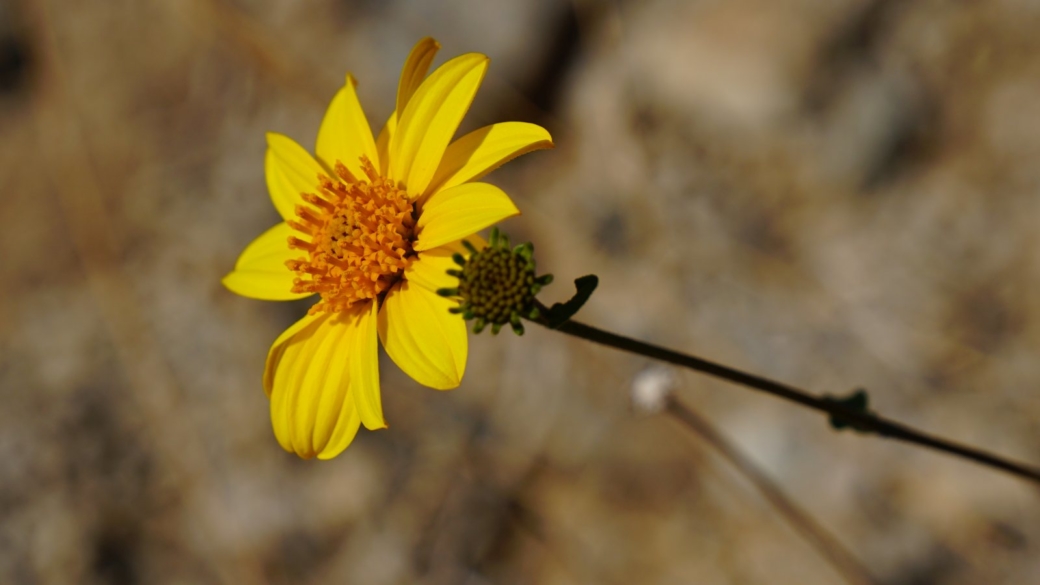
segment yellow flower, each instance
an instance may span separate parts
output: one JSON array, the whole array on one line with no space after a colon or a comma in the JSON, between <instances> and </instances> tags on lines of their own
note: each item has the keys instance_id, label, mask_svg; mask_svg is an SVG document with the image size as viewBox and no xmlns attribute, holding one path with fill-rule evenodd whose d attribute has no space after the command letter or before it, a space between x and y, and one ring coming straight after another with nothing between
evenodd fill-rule
<instances>
[{"instance_id":1,"label":"yellow flower","mask_svg":"<svg viewBox=\"0 0 1040 585\"><path fill-rule=\"evenodd\" d=\"M468 345L465 322L447 310L455 305L435 292L456 282L446 274L455 252L464 253L463 239L479 240L476 232L519 212L506 194L488 183L471 182L518 155L553 146L549 134L537 125L514 122L493 124L451 141L487 70L488 57L473 53L456 57L425 76L440 45L428 37L413 47L401 74L395 109L376 141L359 103L351 75L333 99L319 129L314 158L289 137L269 132L265 171L269 193L283 221L249 244L222 283L239 295L266 300L294 300L318 293L320 299L305 316L280 335L269 350L263 381L276 437L283 448L305 458L336 456L351 443L361 423L370 430L385 428L379 387L377 336L393 361L416 381L439 390L458 387L466 365Z\"/></svg>"}]
</instances>

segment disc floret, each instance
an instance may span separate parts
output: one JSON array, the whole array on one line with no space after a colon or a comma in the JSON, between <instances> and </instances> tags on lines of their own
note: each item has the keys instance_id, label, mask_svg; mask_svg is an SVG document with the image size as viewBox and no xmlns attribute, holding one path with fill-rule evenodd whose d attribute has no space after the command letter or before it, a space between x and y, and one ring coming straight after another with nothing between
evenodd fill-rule
<instances>
[{"instance_id":1,"label":"disc floret","mask_svg":"<svg viewBox=\"0 0 1040 585\"><path fill-rule=\"evenodd\" d=\"M454 254L453 259L460 268L448 270L448 274L459 279L458 288L439 289L438 294L459 299L459 306L449 310L454 313L461 314L465 320L474 320L473 333L479 333L490 323L493 334L497 334L507 322L518 336L525 332L520 318L537 319L540 313L535 305L535 297L541 289L552 281L552 275L536 276L533 254L533 244L527 243L511 248L508 238L496 229L492 230L489 246L479 251L469 241L462 241L471 254L468 260L461 254Z\"/></svg>"},{"instance_id":2,"label":"disc floret","mask_svg":"<svg viewBox=\"0 0 1040 585\"><path fill-rule=\"evenodd\" d=\"M316 193L301 194L304 203L296 206L297 219L287 221L288 225L302 237L289 236L289 247L303 251L308 256L288 261L287 266L297 274L292 291L318 293L322 300L310 309L311 314L323 311L336 312L348 309L356 302L376 299L398 280L414 257L412 246L415 222L414 205L405 192L391 181L381 176L367 157L362 157L361 166L365 176L357 178L339 161L334 168L335 177L319 176Z\"/></svg>"}]
</instances>

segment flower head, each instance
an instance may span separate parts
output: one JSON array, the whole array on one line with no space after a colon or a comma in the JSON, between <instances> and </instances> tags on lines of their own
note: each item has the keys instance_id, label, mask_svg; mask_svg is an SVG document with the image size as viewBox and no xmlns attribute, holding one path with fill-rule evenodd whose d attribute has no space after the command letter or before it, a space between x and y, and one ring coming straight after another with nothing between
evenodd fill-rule
<instances>
[{"instance_id":1,"label":"flower head","mask_svg":"<svg viewBox=\"0 0 1040 585\"><path fill-rule=\"evenodd\" d=\"M451 309L452 313L461 314L465 320L477 319L472 331L478 334L490 323L493 334L497 334L503 325L510 324L516 335L523 335L522 318L538 319L540 312L535 303L535 298L542 287L552 282L553 278L551 274L536 277L532 243L527 243L511 248L508 237L493 227L489 246L479 250L469 241L462 242L472 256L468 260L460 254L453 255L453 259L462 269L448 269L447 274L458 279L458 286L454 288L443 288L436 291L442 296L457 299L460 305Z\"/></svg>"},{"instance_id":2,"label":"flower head","mask_svg":"<svg viewBox=\"0 0 1040 585\"><path fill-rule=\"evenodd\" d=\"M465 243L484 245L477 232L519 212L507 195L493 185L473 181L516 156L553 145L549 134L537 125L515 122L493 124L451 141L487 70L488 57L473 53L455 57L426 76L439 45L427 37L414 46L401 73L395 110L375 140L360 105L351 75L333 99L319 130L314 157L288 137L270 132L264 170L272 201L284 220L248 245L223 283L236 294L267 300L291 300L317 294L320 298L307 315L281 334L269 350L263 381L270 403L274 433L282 447L303 457L333 458L349 445L361 424L371 430L385 427L379 387L377 337L393 361L416 381L437 389L451 389L460 384L466 364L468 345L465 322L448 312L455 304L435 292L456 282L447 272L455 255L468 253Z\"/></svg>"}]
</instances>

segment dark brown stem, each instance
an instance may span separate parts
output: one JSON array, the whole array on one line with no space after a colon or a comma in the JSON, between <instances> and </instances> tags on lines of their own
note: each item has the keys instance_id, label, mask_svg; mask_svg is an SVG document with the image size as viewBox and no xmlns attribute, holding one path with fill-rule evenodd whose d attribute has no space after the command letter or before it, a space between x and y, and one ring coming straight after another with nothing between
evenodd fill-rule
<instances>
[{"instance_id":1,"label":"dark brown stem","mask_svg":"<svg viewBox=\"0 0 1040 585\"><path fill-rule=\"evenodd\" d=\"M1026 464L1019 463L985 451L922 432L897 422L873 414L850 409L831 399L816 396L803 390L706 360L609 332L574 321L566 321L555 329L560 332L621 350L670 363L733 382L829 414L835 420L842 421L862 432L869 432L943 452L1040 483L1040 469ZM548 327L548 319L542 318L535 322ZM543 305L542 314L549 314Z\"/></svg>"}]
</instances>

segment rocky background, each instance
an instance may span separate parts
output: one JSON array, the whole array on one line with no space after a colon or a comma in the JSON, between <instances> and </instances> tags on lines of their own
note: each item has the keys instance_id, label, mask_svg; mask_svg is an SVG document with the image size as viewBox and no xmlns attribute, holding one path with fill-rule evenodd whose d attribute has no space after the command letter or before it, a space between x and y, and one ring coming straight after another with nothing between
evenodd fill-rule
<instances>
[{"instance_id":1,"label":"rocky background","mask_svg":"<svg viewBox=\"0 0 1040 585\"><path fill-rule=\"evenodd\" d=\"M0 582L14 584L621 584L865 582L862 574L830 563L714 449L665 415L641 416L630 407L630 389L650 362L530 326L527 336L473 337L467 379L450 394L420 388L382 356L386 431L366 432L332 462L302 461L281 451L273 437L259 377L268 344L308 306L236 298L218 283L246 242L277 221L263 180L264 131L277 130L311 145L326 104L350 69L375 127L389 114L401 64L415 40L431 34L444 44L438 61L469 50L490 54L493 65L462 131L504 119L538 122L551 129L558 148L525 156L490 176L524 211L503 226L515 239L534 241L541 269L557 276L544 301L565 299L574 277L594 271L602 282L580 319L828 394L868 387L875 408L897 419L1037 465L1040 452L1040 3L1028 0L445 1L1 0L0 10ZM1040 584L1040 499L1034 485L961 461L888 441L832 432L822 418L797 407L697 375L674 372L678 396L705 416L882 584Z\"/></svg>"}]
</instances>

